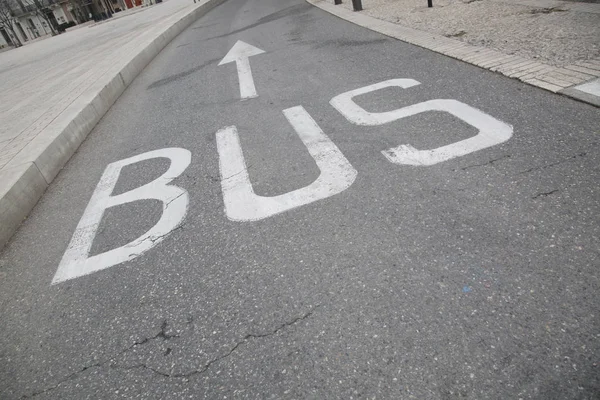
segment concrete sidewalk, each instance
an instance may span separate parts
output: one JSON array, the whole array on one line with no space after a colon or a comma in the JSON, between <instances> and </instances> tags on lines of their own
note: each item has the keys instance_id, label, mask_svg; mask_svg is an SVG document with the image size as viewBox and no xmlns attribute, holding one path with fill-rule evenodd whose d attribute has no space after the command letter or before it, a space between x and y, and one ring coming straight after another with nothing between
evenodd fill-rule
<instances>
[{"instance_id":1,"label":"concrete sidewalk","mask_svg":"<svg viewBox=\"0 0 600 400\"><path fill-rule=\"evenodd\" d=\"M144 67L177 35L199 17L225 0L204 0L196 4L189 0L168 0L144 11L101 24L94 25L0 54L0 248L6 243L22 221L36 204L46 188L99 120Z\"/></svg>"},{"instance_id":2,"label":"concrete sidewalk","mask_svg":"<svg viewBox=\"0 0 600 400\"><path fill-rule=\"evenodd\" d=\"M362 0L364 12L353 12L351 0L344 0L342 5L334 6L332 0L306 0L310 3L341 18L378 32L502 74L550 91L567 95L600 107L600 4L571 2L552 0L433 0L434 8L427 8L426 0Z\"/></svg>"}]
</instances>

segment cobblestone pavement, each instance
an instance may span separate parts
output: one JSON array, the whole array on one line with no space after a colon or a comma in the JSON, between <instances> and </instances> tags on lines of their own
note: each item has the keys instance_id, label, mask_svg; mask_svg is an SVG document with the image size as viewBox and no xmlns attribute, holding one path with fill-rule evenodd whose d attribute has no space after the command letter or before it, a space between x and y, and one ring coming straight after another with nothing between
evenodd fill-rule
<instances>
[{"instance_id":1,"label":"cobblestone pavement","mask_svg":"<svg viewBox=\"0 0 600 400\"><path fill-rule=\"evenodd\" d=\"M588 3L547 0L433 0L434 8L427 8L427 0L361 0L366 14L387 21L396 23L416 29L449 37L474 45L488 47L510 55L515 55L547 64L561 67L583 61L600 58L600 3ZM347 0L342 5L347 8L352 8L352 2Z\"/></svg>"}]
</instances>

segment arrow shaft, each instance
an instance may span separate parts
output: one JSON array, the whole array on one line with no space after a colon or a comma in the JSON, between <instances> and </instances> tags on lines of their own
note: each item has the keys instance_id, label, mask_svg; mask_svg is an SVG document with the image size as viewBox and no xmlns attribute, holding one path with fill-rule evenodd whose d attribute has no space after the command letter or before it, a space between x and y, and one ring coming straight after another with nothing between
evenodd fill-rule
<instances>
[{"instance_id":1,"label":"arrow shaft","mask_svg":"<svg viewBox=\"0 0 600 400\"><path fill-rule=\"evenodd\" d=\"M244 57L236 60L236 63L239 81L240 91L240 95L242 99L246 99L253 98L258 96L256 90L248 57Z\"/></svg>"}]
</instances>

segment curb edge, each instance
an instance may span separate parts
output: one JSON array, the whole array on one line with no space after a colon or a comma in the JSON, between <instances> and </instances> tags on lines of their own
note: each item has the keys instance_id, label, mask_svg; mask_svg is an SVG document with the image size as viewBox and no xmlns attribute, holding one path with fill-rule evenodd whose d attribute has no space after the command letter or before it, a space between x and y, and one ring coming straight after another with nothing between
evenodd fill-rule
<instances>
[{"instance_id":1,"label":"curb edge","mask_svg":"<svg viewBox=\"0 0 600 400\"><path fill-rule=\"evenodd\" d=\"M162 31L112 76L105 80L100 89L79 95L78 100L86 99L74 116L69 116L67 110L63 111L44 130L57 131L49 135L39 134L26 147L39 147L37 153L32 160L23 160L15 165L10 163L0 172L0 182L7 182L0 189L0 250L5 247L35 206L50 184L100 120L130 84L143 70L170 42L195 21L226 0L210 0L186 14Z\"/></svg>"}]
</instances>

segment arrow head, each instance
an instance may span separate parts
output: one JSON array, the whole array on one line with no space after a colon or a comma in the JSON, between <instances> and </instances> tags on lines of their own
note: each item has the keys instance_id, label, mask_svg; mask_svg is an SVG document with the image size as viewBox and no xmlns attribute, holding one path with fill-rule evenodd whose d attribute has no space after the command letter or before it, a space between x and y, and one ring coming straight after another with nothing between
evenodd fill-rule
<instances>
[{"instance_id":1,"label":"arrow head","mask_svg":"<svg viewBox=\"0 0 600 400\"><path fill-rule=\"evenodd\" d=\"M242 41L238 40L235 44L225 56L218 65L222 65L228 63L236 61L240 59L247 58L251 56L261 54L266 52L258 48L248 44Z\"/></svg>"}]
</instances>

